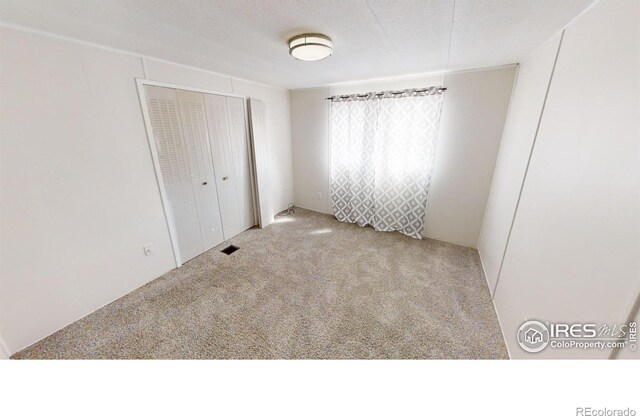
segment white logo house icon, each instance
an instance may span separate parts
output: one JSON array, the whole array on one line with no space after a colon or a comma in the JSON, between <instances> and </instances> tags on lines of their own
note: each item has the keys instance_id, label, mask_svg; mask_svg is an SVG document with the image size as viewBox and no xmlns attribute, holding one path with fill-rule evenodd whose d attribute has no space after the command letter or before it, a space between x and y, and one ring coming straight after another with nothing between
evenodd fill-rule
<instances>
[{"instance_id":1,"label":"white logo house icon","mask_svg":"<svg viewBox=\"0 0 640 416\"><path fill-rule=\"evenodd\" d=\"M545 325L538 321L527 321L519 327L517 338L518 336L518 342L522 349L531 353L536 353L542 351L548 345L550 336L549 331Z\"/></svg>"}]
</instances>

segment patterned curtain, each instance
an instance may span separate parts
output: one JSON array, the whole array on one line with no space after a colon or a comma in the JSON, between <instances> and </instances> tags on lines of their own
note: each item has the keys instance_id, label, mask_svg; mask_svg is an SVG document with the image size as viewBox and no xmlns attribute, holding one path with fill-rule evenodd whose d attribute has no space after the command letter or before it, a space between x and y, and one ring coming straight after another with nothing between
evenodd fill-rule
<instances>
[{"instance_id":1,"label":"patterned curtain","mask_svg":"<svg viewBox=\"0 0 640 416\"><path fill-rule=\"evenodd\" d=\"M371 94L364 96L336 97L331 102L331 196L333 211L338 220L362 225L370 225L379 231L398 231L408 236L419 239L423 236L429 187L434 165L441 105L443 94L431 92L426 94L392 95Z\"/></svg>"}]
</instances>

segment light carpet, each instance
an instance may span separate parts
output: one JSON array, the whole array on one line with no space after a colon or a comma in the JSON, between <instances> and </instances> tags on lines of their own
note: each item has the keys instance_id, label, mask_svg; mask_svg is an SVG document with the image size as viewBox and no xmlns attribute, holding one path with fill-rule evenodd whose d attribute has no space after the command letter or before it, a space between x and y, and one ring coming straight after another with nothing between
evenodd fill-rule
<instances>
[{"instance_id":1,"label":"light carpet","mask_svg":"<svg viewBox=\"0 0 640 416\"><path fill-rule=\"evenodd\" d=\"M251 229L14 355L21 359L384 359L496 359L508 356L476 250L430 239L416 240L397 233L376 232L372 228L342 223L331 216L297 208L294 215L276 217L276 222L264 229ZM230 244L238 245L241 249L228 256L218 251Z\"/></svg>"}]
</instances>

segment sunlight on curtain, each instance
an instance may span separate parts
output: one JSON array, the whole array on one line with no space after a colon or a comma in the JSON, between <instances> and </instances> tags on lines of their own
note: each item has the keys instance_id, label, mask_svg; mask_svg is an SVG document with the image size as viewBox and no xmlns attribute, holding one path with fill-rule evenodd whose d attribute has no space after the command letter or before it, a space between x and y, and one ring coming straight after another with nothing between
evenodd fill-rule
<instances>
[{"instance_id":1,"label":"sunlight on curtain","mask_svg":"<svg viewBox=\"0 0 640 416\"><path fill-rule=\"evenodd\" d=\"M398 231L411 237L421 239L423 235L428 193L435 160L439 120L443 94L435 94L392 98L372 98L331 102L331 197L334 214L341 221L371 226L380 231Z\"/></svg>"}]
</instances>

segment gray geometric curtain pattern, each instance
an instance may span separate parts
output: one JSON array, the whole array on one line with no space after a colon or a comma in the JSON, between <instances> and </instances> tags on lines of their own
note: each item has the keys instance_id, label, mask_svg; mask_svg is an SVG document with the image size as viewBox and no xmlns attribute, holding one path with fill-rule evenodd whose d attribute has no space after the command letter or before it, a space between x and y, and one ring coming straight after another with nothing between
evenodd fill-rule
<instances>
[{"instance_id":1,"label":"gray geometric curtain pattern","mask_svg":"<svg viewBox=\"0 0 640 416\"><path fill-rule=\"evenodd\" d=\"M424 233L425 217L430 183L434 165L441 107L443 95L439 93L430 95L399 96L379 98L371 95L365 99L333 100L331 104L331 167L330 178L332 209L338 220L357 224L361 226L370 225L378 231L398 231L413 238L422 239Z\"/></svg>"}]
</instances>

